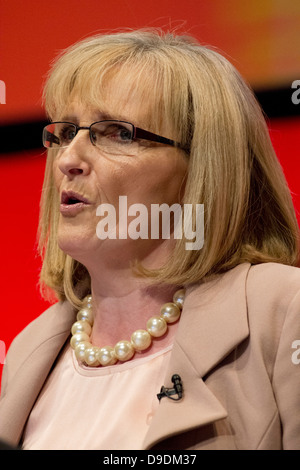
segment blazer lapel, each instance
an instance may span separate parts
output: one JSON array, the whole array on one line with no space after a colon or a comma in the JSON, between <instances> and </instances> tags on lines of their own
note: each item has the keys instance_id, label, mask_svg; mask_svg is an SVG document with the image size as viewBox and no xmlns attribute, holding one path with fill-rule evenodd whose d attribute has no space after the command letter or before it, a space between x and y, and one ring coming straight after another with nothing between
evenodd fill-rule
<instances>
[{"instance_id":1,"label":"blazer lapel","mask_svg":"<svg viewBox=\"0 0 300 470\"><path fill-rule=\"evenodd\" d=\"M43 317L42 329L40 326L39 318L34 322L33 331L28 342L23 351L23 361L13 377L11 378L8 391L4 390L4 394L0 404L0 431L1 437L14 445L18 445L22 436L24 426L36 399L48 375L59 352L70 334L70 330L74 317L74 312L72 307L67 302L54 305L46 312L47 318L45 323L45 314Z\"/></svg>"},{"instance_id":2,"label":"blazer lapel","mask_svg":"<svg viewBox=\"0 0 300 470\"><path fill-rule=\"evenodd\" d=\"M246 296L246 279L251 264L245 263L218 277L212 281L187 289L185 302L168 369L166 373L164 386L173 387L171 380L173 374L179 374L183 384L183 397L179 402L163 397L153 418L144 442L144 448L148 449L162 440L177 434L208 424L226 417L227 412L205 383L205 376L249 335Z\"/></svg>"}]
</instances>

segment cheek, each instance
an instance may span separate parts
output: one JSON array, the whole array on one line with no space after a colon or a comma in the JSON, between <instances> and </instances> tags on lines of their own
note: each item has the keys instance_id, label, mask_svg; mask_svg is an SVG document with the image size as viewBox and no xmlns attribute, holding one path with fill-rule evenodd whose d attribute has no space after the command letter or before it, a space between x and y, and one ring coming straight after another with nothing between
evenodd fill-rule
<instances>
[{"instance_id":1,"label":"cheek","mask_svg":"<svg viewBox=\"0 0 300 470\"><path fill-rule=\"evenodd\" d=\"M58 189L59 189L63 178L63 174L58 167L57 160L54 160L52 167L53 177L54 184L57 190Z\"/></svg>"},{"instance_id":2,"label":"cheek","mask_svg":"<svg viewBox=\"0 0 300 470\"><path fill-rule=\"evenodd\" d=\"M96 168L93 176L90 181L93 181L95 187L97 187L98 199L101 203L109 203L115 205L117 202L120 195L128 195L128 190L133 185L132 180L134 182L133 171L130 165L105 165L101 164Z\"/></svg>"},{"instance_id":3,"label":"cheek","mask_svg":"<svg viewBox=\"0 0 300 470\"><path fill-rule=\"evenodd\" d=\"M171 205L175 202L179 202L183 183L187 168L186 164L183 160L175 158L171 160L170 158L164 160L163 158L155 164L145 165L143 172L143 176L140 180L140 191L154 200L148 202L154 202L158 201L167 203Z\"/></svg>"}]
</instances>

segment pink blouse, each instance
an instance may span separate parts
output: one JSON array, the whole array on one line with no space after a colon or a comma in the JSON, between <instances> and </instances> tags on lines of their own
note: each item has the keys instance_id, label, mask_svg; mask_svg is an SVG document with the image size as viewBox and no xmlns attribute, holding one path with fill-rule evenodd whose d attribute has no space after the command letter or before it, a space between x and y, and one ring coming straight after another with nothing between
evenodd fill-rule
<instances>
[{"instance_id":1,"label":"pink blouse","mask_svg":"<svg viewBox=\"0 0 300 470\"><path fill-rule=\"evenodd\" d=\"M25 429L23 439L23 449L28 450L91 450L95 449L110 450L140 450L153 415L160 402L156 396L164 382L164 377L172 347L170 346L156 354L107 367L92 368L79 364L71 347L67 346L62 353L54 369L47 380L34 406Z\"/></svg>"}]
</instances>

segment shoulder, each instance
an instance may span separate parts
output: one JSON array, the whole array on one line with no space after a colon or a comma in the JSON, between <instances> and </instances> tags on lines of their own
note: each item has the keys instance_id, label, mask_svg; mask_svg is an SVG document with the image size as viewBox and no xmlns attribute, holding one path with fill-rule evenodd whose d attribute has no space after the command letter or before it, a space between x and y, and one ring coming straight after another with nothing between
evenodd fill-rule
<instances>
[{"instance_id":1,"label":"shoulder","mask_svg":"<svg viewBox=\"0 0 300 470\"><path fill-rule=\"evenodd\" d=\"M187 296L185 305L190 313L191 321L203 322L202 326L207 332L207 327L204 323L211 323L213 327L219 329L222 324L222 332L236 330L247 331L251 346L259 350L269 352L273 361L282 334L289 337L290 345L292 341L291 338L300 338L300 299L300 268L274 263L263 263L255 265L243 263L220 275L211 281L198 286L191 290L191 295Z\"/></svg>"},{"instance_id":2,"label":"shoulder","mask_svg":"<svg viewBox=\"0 0 300 470\"><path fill-rule=\"evenodd\" d=\"M248 272L246 283L246 297L248 306L250 310L262 311L271 310L273 317L277 316L284 317L290 307L295 303L300 302L300 268L275 263L264 263L251 266Z\"/></svg>"},{"instance_id":3,"label":"shoulder","mask_svg":"<svg viewBox=\"0 0 300 470\"><path fill-rule=\"evenodd\" d=\"M74 320L75 316L73 307L67 302L58 302L50 307L24 328L13 340L7 353L4 370L8 367L13 370L20 364L21 357L24 361L30 356L32 352L36 350L39 346L55 336L69 331Z\"/></svg>"},{"instance_id":4,"label":"shoulder","mask_svg":"<svg viewBox=\"0 0 300 470\"><path fill-rule=\"evenodd\" d=\"M293 295L300 287L300 268L276 263L263 263L256 265L252 265L249 270L248 274L247 283L250 289L255 289L259 294L262 290L264 293L279 294L284 290L285 296Z\"/></svg>"},{"instance_id":5,"label":"shoulder","mask_svg":"<svg viewBox=\"0 0 300 470\"><path fill-rule=\"evenodd\" d=\"M246 284L246 300L251 344L263 352L265 358L265 362L274 364L276 356L278 359L278 349L281 344L285 344L285 357L289 358L293 341L300 336L300 268L273 263L265 263L253 266L249 269Z\"/></svg>"},{"instance_id":6,"label":"shoulder","mask_svg":"<svg viewBox=\"0 0 300 470\"><path fill-rule=\"evenodd\" d=\"M74 318L73 310L71 306L68 302L57 302L46 310L24 328L16 337L11 344L11 348L15 348L24 343L32 343L37 337L41 341L45 340L49 336L53 335L60 331L65 329L69 324L69 320Z\"/></svg>"}]
</instances>

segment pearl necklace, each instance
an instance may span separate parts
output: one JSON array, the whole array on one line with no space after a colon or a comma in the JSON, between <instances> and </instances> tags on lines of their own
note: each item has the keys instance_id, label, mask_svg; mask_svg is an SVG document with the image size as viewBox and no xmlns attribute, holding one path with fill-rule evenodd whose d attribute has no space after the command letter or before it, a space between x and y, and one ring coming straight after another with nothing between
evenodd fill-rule
<instances>
[{"instance_id":1,"label":"pearl necklace","mask_svg":"<svg viewBox=\"0 0 300 470\"><path fill-rule=\"evenodd\" d=\"M131 336L131 341L123 340L119 341L114 347L109 346L101 347L94 346L89 342L93 324L92 303L92 296L85 297L83 308L78 311L77 316L77 320L72 326L71 331L72 337L70 341L71 346L74 350L76 358L81 362L93 367L113 365L119 360L124 362L130 360L134 355L136 351L142 351L148 348L152 342L152 338L160 337L166 333L167 329L167 324L176 322L179 318L183 307L185 293L185 289L180 289L173 295L173 302L164 304L161 308L159 316L153 316L147 321L146 330L140 329L135 331Z\"/></svg>"}]
</instances>

